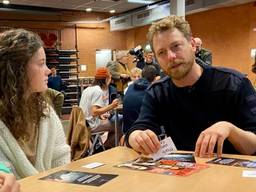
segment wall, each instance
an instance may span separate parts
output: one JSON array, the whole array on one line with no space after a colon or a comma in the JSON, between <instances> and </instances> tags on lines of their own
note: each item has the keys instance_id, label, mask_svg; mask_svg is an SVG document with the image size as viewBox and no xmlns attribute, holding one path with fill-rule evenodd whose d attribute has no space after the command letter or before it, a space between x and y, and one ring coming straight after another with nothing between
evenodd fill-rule
<instances>
[{"instance_id":1,"label":"wall","mask_svg":"<svg viewBox=\"0 0 256 192\"><path fill-rule=\"evenodd\" d=\"M213 53L213 61L214 65L227 67L234 68L248 75L250 79L253 79L253 76L250 70L251 68L252 60L250 57L250 48L253 43L251 40L256 34L255 32L253 35L251 25L254 21L250 18L256 13L256 8L251 4L242 5L228 8L223 8L200 13L188 16L187 19L191 24L192 29L194 36L200 36L204 42L204 46L210 49ZM254 40L254 47L256 44Z\"/></svg>"},{"instance_id":2,"label":"wall","mask_svg":"<svg viewBox=\"0 0 256 192\"><path fill-rule=\"evenodd\" d=\"M87 66L87 72L79 74L82 76L93 76L95 71L96 66L95 57L96 49L113 49L111 50L117 49L115 50L122 49L126 49L126 36L124 32L110 32L109 25L108 23L102 23L102 24L87 26L88 27L82 26L78 27L77 32L78 49L80 53L79 52L80 62L82 64L86 64Z\"/></svg>"}]
</instances>

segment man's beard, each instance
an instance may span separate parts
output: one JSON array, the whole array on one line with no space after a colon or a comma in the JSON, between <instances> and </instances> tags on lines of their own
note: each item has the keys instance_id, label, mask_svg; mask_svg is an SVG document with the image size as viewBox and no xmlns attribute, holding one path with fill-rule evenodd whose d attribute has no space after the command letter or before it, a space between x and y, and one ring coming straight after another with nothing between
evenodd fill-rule
<instances>
[{"instance_id":1,"label":"man's beard","mask_svg":"<svg viewBox=\"0 0 256 192\"><path fill-rule=\"evenodd\" d=\"M168 66L172 66L181 65L176 68L178 69L172 69L171 67L167 69L168 70L164 72L173 79L176 80L180 80L187 76L187 75L190 71L193 65L195 56L193 54L187 61L183 59L177 59L171 64Z\"/></svg>"}]
</instances>

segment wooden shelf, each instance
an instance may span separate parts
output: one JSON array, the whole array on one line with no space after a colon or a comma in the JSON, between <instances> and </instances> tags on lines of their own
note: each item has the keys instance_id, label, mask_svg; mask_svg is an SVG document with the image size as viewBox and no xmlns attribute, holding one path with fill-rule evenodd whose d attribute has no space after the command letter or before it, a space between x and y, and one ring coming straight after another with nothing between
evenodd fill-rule
<instances>
[{"instance_id":1,"label":"wooden shelf","mask_svg":"<svg viewBox=\"0 0 256 192\"><path fill-rule=\"evenodd\" d=\"M78 73L78 66L79 68L78 59L79 61L78 55L78 51L76 50L67 50L49 49L45 49L46 57L46 62L48 66L48 67L55 66L59 75L61 76L66 88L64 89L65 94L64 105L63 103L62 113L65 114L70 113L71 109L72 109L72 105L77 104L80 96L80 91Z\"/></svg>"}]
</instances>

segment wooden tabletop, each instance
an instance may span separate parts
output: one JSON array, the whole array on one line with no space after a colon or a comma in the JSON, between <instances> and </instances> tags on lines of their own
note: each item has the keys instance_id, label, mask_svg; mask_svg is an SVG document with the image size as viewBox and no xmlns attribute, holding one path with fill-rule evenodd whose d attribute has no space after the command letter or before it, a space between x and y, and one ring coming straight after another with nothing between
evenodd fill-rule
<instances>
[{"instance_id":1,"label":"wooden tabletop","mask_svg":"<svg viewBox=\"0 0 256 192\"><path fill-rule=\"evenodd\" d=\"M248 178L242 177L242 170L254 170L245 168L216 165L210 164L209 168L204 169L189 176L181 177L183 176L170 176L151 173L140 171L131 170L123 168L117 168L112 166L137 158L138 154L132 150L125 147L117 147L112 149L86 158L69 164L65 166L57 168L20 180L22 192L103 192L159 192L215 192L256 192L256 178ZM99 187L84 185L70 184L39 180L39 178L49 175L49 174L57 171L58 170L70 170L97 173L116 174L119 176ZM98 162L103 163L106 165L93 169L87 169L80 166L93 162ZM229 157L256 160L256 156L226 155L222 156ZM196 158L197 163L203 163L210 160L206 158Z\"/></svg>"}]
</instances>

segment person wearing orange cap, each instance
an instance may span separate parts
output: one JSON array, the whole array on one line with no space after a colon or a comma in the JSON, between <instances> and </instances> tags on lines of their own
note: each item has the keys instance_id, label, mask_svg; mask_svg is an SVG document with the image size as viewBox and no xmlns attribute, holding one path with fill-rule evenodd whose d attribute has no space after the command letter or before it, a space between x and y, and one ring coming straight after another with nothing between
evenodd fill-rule
<instances>
[{"instance_id":1,"label":"person wearing orange cap","mask_svg":"<svg viewBox=\"0 0 256 192\"><path fill-rule=\"evenodd\" d=\"M96 70L95 79L92 85L88 87L83 91L80 102L80 106L83 111L85 115L86 122L91 129L92 133L102 131L108 131L108 138L104 144L106 148L114 147L115 141L115 134L114 123L108 119L108 118L105 114L118 106L119 100L115 98L112 103L108 104L109 93L108 91L109 85L111 81L111 76L107 68L101 67ZM121 128L118 134L119 138L121 137Z\"/></svg>"}]
</instances>

